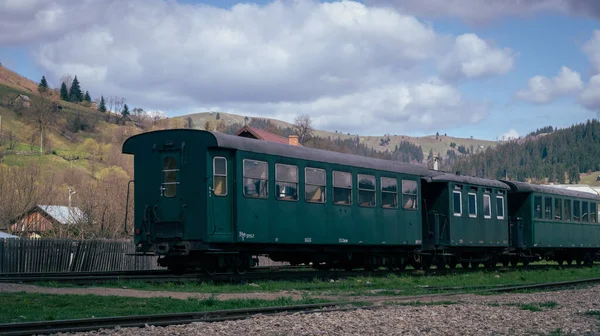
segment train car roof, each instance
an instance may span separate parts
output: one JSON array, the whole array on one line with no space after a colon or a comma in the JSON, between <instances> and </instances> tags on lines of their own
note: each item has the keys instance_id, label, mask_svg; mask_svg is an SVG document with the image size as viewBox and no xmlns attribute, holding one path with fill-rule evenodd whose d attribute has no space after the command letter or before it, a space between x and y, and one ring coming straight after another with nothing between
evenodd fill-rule
<instances>
[{"instance_id":1,"label":"train car roof","mask_svg":"<svg viewBox=\"0 0 600 336\"><path fill-rule=\"evenodd\" d=\"M501 180L510 186L513 192L517 192L532 193L532 192L564 196L589 199L600 201L600 196L596 194L585 192L566 189L542 185L530 184L525 182L513 181L507 181Z\"/></svg>"},{"instance_id":2,"label":"train car roof","mask_svg":"<svg viewBox=\"0 0 600 336\"><path fill-rule=\"evenodd\" d=\"M510 186L500 181L492 179L482 178L470 176L460 175L450 173L434 171L430 171L428 176L422 178L428 182L452 182L461 183L479 186L490 187L508 190L510 190Z\"/></svg>"},{"instance_id":3,"label":"train car roof","mask_svg":"<svg viewBox=\"0 0 600 336\"><path fill-rule=\"evenodd\" d=\"M426 176L431 173L428 168L419 165L367 157L358 155L342 153L331 151L283 144L214 132L209 132L216 138L218 147L282 156L328 163L344 165L402 173L422 176Z\"/></svg>"}]
</instances>

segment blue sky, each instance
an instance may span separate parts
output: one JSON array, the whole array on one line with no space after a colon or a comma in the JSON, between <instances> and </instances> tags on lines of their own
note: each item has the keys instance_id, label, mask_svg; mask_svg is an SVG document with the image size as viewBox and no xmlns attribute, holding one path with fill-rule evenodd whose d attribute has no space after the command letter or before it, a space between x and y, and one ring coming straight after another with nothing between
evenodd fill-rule
<instances>
[{"instance_id":1,"label":"blue sky","mask_svg":"<svg viewBox=\"0 0 600 336\"><path fill-rule=\"evenodd\" d=\"M43 73L57 87L63 75L76 75L94 97L116 95L125 96L130 107L161 110L170 115L217 110L253 116L273 117L290 121L298 114L310 114L318 128L368 135L388 133L414 135L441 133L456 136L494 139L504 134L521 135L545 125L564 127L596 117L600 107L600 75L597 86L589 80L600 73L600 37L593 33L600 28L593 8L583 12L564 6L555 8L550 0L537 0L535 5L510 5L491 10L480 0L456 0L451 8L438 0L374 1L328 1L327 5L314 1L254 1L255 8L236 8L237 0L211 1L181 0L168 4L160 0L134 0L129 7L118 0L94 1L84 4L61 0L52 9L35 0L40 6L1 7L7 27L23 33L10 35L0 33L0 62L28 78L38 80ZM530 78L541 75L541 86L528 87ZM51 13L56 19L40 23L40 13ZM553 81L563 66L567 68L561 77Z\"/></svg>"}]
</instances>

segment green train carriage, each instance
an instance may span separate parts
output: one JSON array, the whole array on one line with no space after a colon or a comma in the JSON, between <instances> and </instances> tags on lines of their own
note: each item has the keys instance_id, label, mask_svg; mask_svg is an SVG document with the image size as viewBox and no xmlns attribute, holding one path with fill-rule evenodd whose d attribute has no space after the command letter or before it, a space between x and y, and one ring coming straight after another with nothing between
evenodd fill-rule
<instances>
[{"instance_id":1,"label":"green train carriage","mask_svg":"<svg viewBox=\"0 0 600 336\"><path fill-rule=\"evenodd\" d=\"M255 264L254 255L264 254L275 260L288 261L294 264L311 262L319 267L372 268L385 265L400 268L416 261L414 253L420 249L422 237L420 198L422 176L428 174L428 169L419 166L307 148L292 146L197 130L167 130L144 133L129 138L123 146L123 152L133 154L135 178L134 201L135 242L139 252L152 252L160 256L159 264L181 271L188 268L204 268L211 271L234 267L239 273Z\"/></svg>"},{"instance_id":2,"label":"green train carriage","mask_svg":"<svg viewBox=\"0 0 600 336\"><path fill-rule=\"evenodd\" d=\"M569 264L573 262L591 264L600 250L600 225L598 219L600 196L596 194L559 188L513 181L503 181L511 187L508 208L508 215L514 220L511 229L511 246L523 256L529 255L529 260L540 258L557 261L560 265L565 262ZM521 262L527 259L521 258Z\"/></svg>"},{"instance_id":3,"label":"green train carriage","mask_svg":"<svg viewBox=\"0 0 600 336\"><path fill-rule=\"evenodd\" d=\"M459 263L465 268L469 266L476 268L481 262L489 266L494 266L504 256L509 245L508 228L508 217L505 212L506 206L506 194L510 187L504 183L495 180L431 171L428 176L423 176L423 210L424 214L423 231L423 250L430 252L430 263L436 264L438 268L443 268L447 265L452 269Z\"/></svg>"}]
</instances>

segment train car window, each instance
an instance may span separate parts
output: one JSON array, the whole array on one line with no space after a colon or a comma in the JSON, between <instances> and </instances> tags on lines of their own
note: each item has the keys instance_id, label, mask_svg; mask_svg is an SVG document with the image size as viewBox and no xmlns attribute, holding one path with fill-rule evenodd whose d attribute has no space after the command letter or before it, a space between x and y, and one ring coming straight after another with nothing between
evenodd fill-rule
<instances>
[{"instance_id":1,"label":"train car window","mask_svg":"<svg viewBox=\"0 0 600 336\"><path fill-rule=\"evenodd\" d=\"M462 216L462 195L461 191L453 191L453 211L455 216Z\"/></svg>"},{"instance_id":2,"label":"train car window","mask_svg":"<svg viewBox=\"0 0 600 336\"><path fill-rule=\"evenodd\" d=\"M541 219L543 218L542 209L542 197L540 196L534 196L534 218L537 219Z\"/></svg>"},{"instance_id":3,"label":"train car window","mask_svg":"<svg viewBox=\"0 0 600 336\"><path fill-rule=\"evenodd\" d=\"M164 158L163 163L163 181L161 189L163 197L175 197L177 194L177 186L179 183L177 180L177 173L179 170L176 165L176 160L174 156Z\"/></svg>"},{"instance_id":4,"label":"train car window","mask_svg":"<svg viewBox=\"0 0 600 336\"><path fill-rule=\"evenodd\" d=\"M544 200L544 218L547 219L551 220L552 218L552 198L550 197L545 197Z\"/></svg>"},{"instance_id":5,"label":"train car window","mask_svg":"<svg viewBox=\"0 0 600 336\"><path fill-rule=\"evenodd\" d=\"M398 208L398 194L397 179L385 177L381 177L380 181L381 183L381 206L384 208Z\"/></svg>"},{"instance_id":6,"label":"train car window","mask_svg":"<svg viewBox=\"0 0 600 336\"><path fill-rule=\"evenodd\" d=\"M554 219L557 220L562 220L562 200L557 198L555 198L554 201Z\"/></svg>"},{"instance_id":7,"label":"train car window","mask_svg":"<svg viewBox=\"0 0 600 336\"><path fill-rule=\"evenodd\" d=\"M564 208L563 206L564 212L564 220L567 221L571 221L571 200L564 200Z\"/></svg>"},{"instance_id":8,"label":"train car window","mask_svg":"<svg viewBox=\"0 0 600 336\"><path fill-rule=\"evenodd\" d=\"M375 176L370 175L357 174L358 188L358 205L362 207L375 207L376 203L376 189Z\"/></svg>"},{"instance_id":9,"label":"train car window","mask_svg":"<svg viewBox=\"0 0 600 336\"><path fill-rule=\"evenodd\" d=\"M590 202L590 222L592 223L596 223L597 221L597 203L593 202Z\"/></svg>"},{"instance_id":10,"label":"train car window","mask_svg":"<svg viewBox=\"0 0 600 336\"><path fill-rule=\"evenodd\" d=\"M497 219L504 219L504 196L496 196L497 214Z\"/></svg>"},{"instance_id":11,"label":"train car window","mask_svg":"<svg viewBox=\"0 0 600 336\"><path fill-rule=\"evenodd\" d=\"M227 177L227 159L223 157L213 157L213 191L214 195L219 196L226 196L228 192Z\"/></svg>"},{"instance_id":12,"label":"train car window","mask_svg":"<svg viewBox=\"0 0 600 336\"><path fill-rule=\"evenodd\" d=\"M416 181L410 180L402 180L402 199L403 209L410 210L417 210L418 206L417 201L418 203L418 186Z\"/></svg>"},{"instance_id":13,"label":"train car window","mask_svg":"<svg viewBox=\"0 0 600 336\"><path fill-rule=\"evenodd\" d=\"M588 223L589 221L588 203L587 201L582 201L582 214L581 219L582 217L582 222Z\"/></svg>"},{"instance_id":14,"label":"train car window","mask_svg":"<svg viewBox=\"0 0 600 336\"><path fill-rule=\"evenodd\" d=\"M580 201L578 200L574 200L573 203L573 221L575 221L579 222L581 218L580 217L581 212L580 211Z\"/></svg>"},{"instance_id":15,"label":"train car window","mask_svg":"<svg viewBox=\"0 0 600 336\"><path fill-rule=\"evenodd\" d=\"M476 218L477 216L477 209L476 194L474 193L469 193L468 196L468 205L469 217Z\"/></svg>"},{"instance_id":16,"label":"train car window","mask_svg":"<svg viewBox=\"0 0 600 336\"><path fill-rule=\"evenodd\" d=\"M244 196L254 198L268 198L268 166L267 162L247 159L243 160L243 192Z\"/></svg>"},{"instance_id":17,"label":"train car window","mask_svg":"<svg viewBox=\"0 0 600 336\"><path fill-rule=\"evenodd\" d=\"M296 201L298 198L298 170L297 166L292 165L280 164L275 164L276 191L276 195L277 199L281 200Z\"/></svg>"},{"instance_id":18,"label":"train car window","mask_svg":"<svg viewBox=\"0 0 600 336\"><path fill-rule=\"evenodd\" d=\"M491 218L491 198L489 194L484 194L483 197L483 202L484 218L489 219Z\"/></svg>"},{"instance_id":19,"label":"train car window","mask_svg":"<svg viewBox=\"0 0 600 336\"><path fill-rule=\"evenodd\" d=\"M313 203L326 203L326 173L324 169L305 167L305 201Z\"/></svg>"},{"instance_id":20,"label":"train car window","mask_svg":"<svg viewBox=\"0 0 600 336\"><path fill-rule=\"evenodd\" d=\"M352 205L352 174L347 172L333 171L333 203L340 205Z\"/></svg>"}]
</instances>

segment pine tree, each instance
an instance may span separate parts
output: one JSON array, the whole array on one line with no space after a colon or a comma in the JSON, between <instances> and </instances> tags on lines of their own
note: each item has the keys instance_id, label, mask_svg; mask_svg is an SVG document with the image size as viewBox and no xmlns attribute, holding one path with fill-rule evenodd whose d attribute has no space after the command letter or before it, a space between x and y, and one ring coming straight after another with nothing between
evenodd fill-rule
<instances>
[{"instance_id":1,"label":"pine tree","mask_svg":"<svg viewBox=\"0 0 600 336\"><path fill-rule=\"evenodd\" d=\"M42 76L42 78L38 86L38 91L41 92L46 92L48 89L48 85L45 76Z\"/></svg>"},{"instance_id":2,"label":"pine tree","mask_svg":"<svg viewBox=\"0 0 600 336\"><path fill-rule=\"evenodd\" d=\"M85 92L84 101L89 102L91 102L91 97L88 91Z\"/></svg>"},{"instance_id":3,"label":"pine tree","mask_svg":"<svg viewBox=\"0 0 600 336\"><path fill-rule=\"evenodd\" d=\"M61 86L60 93L60 99L63 100L68 101L69 99L69 93L66 85L64 81Z\"/></svg>"},{"instance_id":4,"label":"pine tree","mask_svg":"<svg viewBox=\"0 0 600 336\"><path fill-rule=\"evenodd\" d=\"M101 96L100 105L99 103L98 110L101 112L105 113L107 111L106 104L105 100L103 96Z\"/></svg>"},{"instance_id":5,"label":"pine tree","mask_svg":"<svg viewBox=\"0 0 600 336\"><path fill-rule=\"evenodd\" d=\"M72 83L69 93L69 100L73 102L79 102L83 101L83 96L77 76L75 76Z\"/></svg>"},{"instance_id":6,"label":"pine tree","mask_svg":"<svg viewBox=\"0 0 600 336\"><path fill-rule=\"evenodd\" d=\"M124 104L121 114L122 114L122 118L123 117L130 115L129 109L127 105L128 104Z\"/></svg>"}]
</instances>

